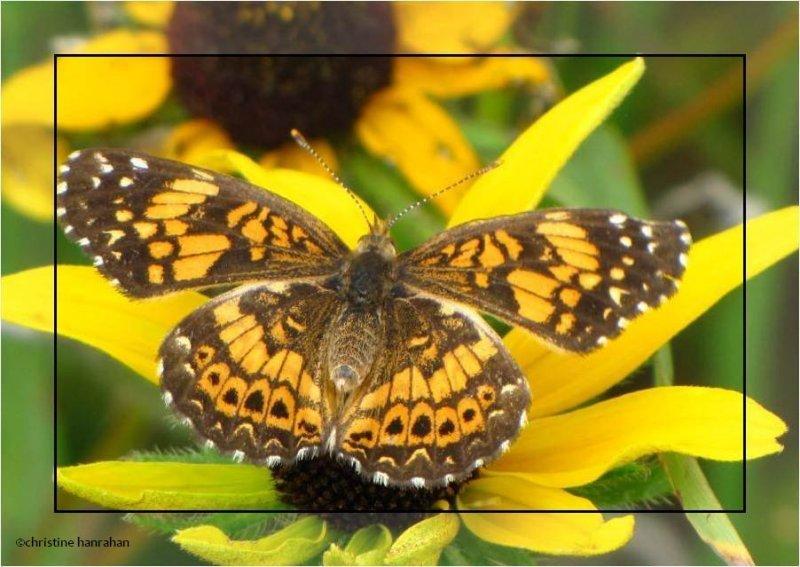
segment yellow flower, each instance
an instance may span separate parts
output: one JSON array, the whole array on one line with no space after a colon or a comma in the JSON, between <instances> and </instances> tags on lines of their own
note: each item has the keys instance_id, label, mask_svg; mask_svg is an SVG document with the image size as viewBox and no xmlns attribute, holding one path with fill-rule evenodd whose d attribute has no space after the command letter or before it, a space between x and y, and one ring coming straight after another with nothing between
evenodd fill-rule
<instances>
[{"instance_id":1,"label":"yellow flower","mask_svg":"<svg viewBox=\"0 0 800 567\"><path fill-rule=\"evenodd\" d=\"M514 84L541 85L550 82L549 66L537 58L401 58L387 59L386 82L359 94L353 129L364 148L398 168L414 189L425 195L477 168L478 159L455 122L435 99L461 97ZM191 163L202 149L232 149L238 128L220 119L219 109L207 109L207 98L219 80L219 71L200 78L202 85L181 86L201 75L193 67L188 74L179 71L192 60L161 57L95 58L58 58L58 127L65 153L71 135L84 132L101 133L122 125L135 123L155 113L173 91L205 119L177 125L162 143L145 143L149 152ZM210 41L208 34L196 33L197 18L211 20L212 28L222 30L221 47L204 43L192 53L247 52L230 44L231 39L264 28L276 33L282 30L314 40L314 30L303 25L331 24L330 18L350 16L331 5L265 3L262 9L243 4L240 11L226 6L221 16L236 14L227 24L250 26L240 32L225 28L211 4L185 3L176 7L169 2L126 2L125 9L133 19L149 28L145 30L116 29L99 35L74 49L71 54L146 54L186 51L181 34L184 19L191 39ZM34 157L52 155L49 148L53 125L53 64L51 59L12 75L3 85L4 174L6 199L40 221L52 218L52 172ZM398 2L390 7L361 7L369 17L367 30L377 26L385 34L389 52L420 53L440 49L450 53L468 53L495 48L510 24L517 9L502 2L455 3ZM302 127L307 111L292 113L308 96L275 102L259 96L250 82L235 93L240 103L230 105L230 84L218 87L221 109L235 108L235 119L248 128L252 125L285 143L265 154L260 161L266 167L285 167L319 173L318 165L289 141L288 130L243 114L266 112L276 122L291 121L290 127ZM325 118L346 112L340 99L312 101ZM327 132L308 133L327 156L334 156L333 149L323 138ZM459 198L454 192L436 203L449 215ZM293 86L291 74L272 81L258 75L258 81ZM291 52L295 45L278 45L269 50L261 43L260 51ZM14 151L13 144L23 138L25 151ZM222 69L238 65L230 59L222 61ZM334 51L326 44L307 51ZM248 138L240 141L257 146L262 142ZM296 59L289 62L290 69L303 63Z\"/></svg>"},{"instance_id":2,"label":"yellow flower","mask_svg":"<svg viewBox=\"0 0 800 567\"><path fill-rule=\"evenodd\" d=\"M645 313L604 348L585 356L553 352L518 328L505 335L505 344L528 376L533 396L529 424L508 452L460 489L457 500L461 521L473 534L488 542L547 554L594 555L617 549L631 538L635 522L632 514L605 519L590 499L575 495L574 490L600 479L606 472L647 455L670 452L723 461L757 458L782 451L778 438L787 431L784 422L754 401L735 391L691 386L650 388L588 404L650 358L653 353L747 278L754 277L798 248L798 207L790 207L747 221L747 265L742 262L745 226L738 225L697 242L689 252L689 265L679 292L659 308ZM159 344L171 327L208 298L192 291L151 302L133 301L120 294L91 268L75 266L42 267L3 278L3 318L7 321L53 333L53 270L58 270L58 333L101 349L156 383L153 361ZM571 95L528 128L502 155L503 165L478 180L455 208L450 225L492 215L517 213L536 206L553 177L585 137L613 110L641 76L645 64L638 58ZM192 463L143 463L116 461L59 468L58 483L62 488L103 506L139 509L272 508L277 502L271 478L253 465ZM212 525L180 530L173 538L180 546L209 561L240 564L306 562L310 556L286 555L288 549L325 549L326 564L435 563L458 529L452 514L441 514L412 527L392 542L380 528L372 527L356 533L346 547L328 546L325 524L315 519L304 520L259 540L233 540ZM205 164L223 162L257 184L269 179L271 189L302 204L326 222L351 246L365 227L357 206L328 180L293 171L312 185L313 199L292 179L278 177L237 153L222 151L203 158ZM538 510L534 513L484 514L479 512L497 510ZM747 437L743 440L743 403L746 407ZM586 513L551 513L547 510L572 510Z\"/></svg>"}]
</instances>

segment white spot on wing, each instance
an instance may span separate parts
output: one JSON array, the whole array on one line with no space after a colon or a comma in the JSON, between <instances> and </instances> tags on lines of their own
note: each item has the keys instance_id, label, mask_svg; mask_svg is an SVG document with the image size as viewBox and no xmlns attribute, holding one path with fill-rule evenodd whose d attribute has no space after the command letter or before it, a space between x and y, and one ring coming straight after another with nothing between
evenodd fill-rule
<instances>
[{"instance_id":1,"label":"white spot on wing","mask_svg":"<svg viewBox=\"0 0 800 567\"><path fill-rule=\"evenodd\" d=\"M214 441L210 439L206 439L204 444L206 449L210 449L208 450L215 449L216 445Z\"/></svg>"},{"instance_id":2,"label":"white spot on wing","mask_svg":"<svg viewBox=\"0 0 800 567\"><path fill-rule=\"evenodd\" d=\"M181 335L182 336L177 336L174 340L175 344L180 350L188 352L191 348L191 342L189 338Z\"/></svg>"},{"instance_id":3,"label":"white spot on wing","mask_svg":"<svg viewBox=\"0 0 800 567\"><path fill-rule=\"evenodd\" d=\"M507 393L516 391L518 388L516 385L512 384L507 384L503 386L501 390L501 394L507 394Z\"/></svg>"},{"instance_id":4,"label":"white spot on wing","mask_svg":"<svg viewBox=\"0 0 800 567\"><path fill-rule=\"evenodd\" d=\"M281 457L276 455L273 455L266 458L266 463L268 467L273 467L279 465L281 462Z\"/></svg>"},{"instance_id":5,"label":"white spot on wing","mask_svg":"<svg viewBox=\"0 0 800 567\"><path fill-rule=\"evenodd\" d=\"M120 178L119 183L120 187L124 187L122 188L128 187L133 184L133 180L129 177L123 176L124 177Z\"/></svg>"},{"instance_id":6,"label":"white spot on wing","mask_svg":"<svg viewBox=\"0 0 800 567\"><path fill-rule=\"evenodd\" d=\"M642 313L643 313L649 310L649 306L644 302L639 302L637 305L637 310Z\"/></svg>"},{"instance_id":7,"label":"white spot on wing","mask_svg":"<svg viewBox=\"0 0 800 567\"><path fill-rule=\"evenodd\" d=\"M114 168L113 168L112 164L104 163L100 166L99 170L100 168L101 173L108 173L112 172Z\"/></svg>"},{"instance_id":8,"label":"white spot on wing","mask_svg":"<svg viewBox=\"0 0 800 567\"><path fill-rule=\"evenodd\" d=\"M76 150L72 152L71 152L68 157L68 160L72 161L76 159L81 153L81 151L80 150Z\"/></svg>"},{"instance_id":9,"label":"white spot on wing","mask_svg":"<svg viewBox=\"0 0 800 567\"><path fill-rule=\"evenodd\" d=\"M81 246L84 247L90 245L90 240L87 238L85 237L80 239L76 242Z\"/></svg>"},{"instance_id":10,"label":"white spot on wing","mask_svg":"<svg viewBox=\"0 0 800 567\"><path fill-rule=\"evenodd\" d=\"M596 344L600 346L602 346L608 343L608 341L607 337L603 336L601 336L597 338Z\"/></svg>"},{"instance_id":11,"label":"white spot on wing","mask_svg":"<svg viewBox=\"0 0 800 567\"><path fill-rule=\"evenodd\" d=\"M74 230L73 226L69 225L68 225L64 227L64 230L65 234L69 234L70 233Z\"/></svg>"},{"instance_id":12,"label":"white spot on wing","mask_svg":"<svg viewBox=\"0 0 800 567\"><path fill-rule=\"evenodd\" d=\"M622 245L626 247L630 247L632 245L632 241L630 237L626 236L622 236L619 240Z\"/></svg>"},{"instance_id":13,"label":"white spot on wing","mask_svg":"<svg viewBox=\"0 0 800 567\"><path fill-rule=\"evenodd\" d=\"M685 268L688 264L688 255L682 252L679 256L679 263Z\"/></svg>"},{"instance_id":14,"label":"white spot on wing","mask_svg":"<svg viewBox=\"0 0 800 567\"><path fill-rule=\"evenodd\" d=\"M609 222L616 225L620 225L624 224L627 220L628 216L621 214L614 214L609 218Z\"/></svg>"},{"instance_id":15,"label":"white spot on wing","mask_svg":"<svg viewBox=\"0 0 800 567\"><path fill-rule=\"evenodd\" d=\"M100 256L95 256L93 260L93 265L96 266L100 266L104 264L104 261L102 257Z\"/></svg>"},{"instance_id":16,"label":"white spot on wing","mask_svg":"<svg viewBox=\"0 0 800 567\"><path fill-rule=\"evenodd\" d=\"M140 169L146 169L148 168L148 164L144 159L137 157L132 157L131 159L130 157L130 162L133 167Z\"/></svg>"},{"instance_id":17,"label":"white spot on wing","mask_svg":"<svg viewBox=\"0 0 800 567\"><path fill-rule=\"evenodd\" d=\"M417 488L423 488L425 485L425 479L421 477L412 477L410 481L411 485Z\"/></svg>"},{"instance_id":18,"label":"white spot on wing","mask_svg":"<svg viewBox=\"0 0 800 567\"><path fill-rule=\"evenodd\" d=\"M381 484L388 487L389 479L388 474L381 472L375 472L373 475L373 482L376 484Z\"/></svg>"},{"instance_id":19,"label":"white spot on wing","mask_svg":"<svg viewBox=\"0 0 800 567\"><path fill-rule=\"evenodd\" d=\"M58 171L62 174L66 173L70 171L70 169L69 165L64 164L64 165L59 166Z\"/></svg>"},{"instance_id":20,"label":"white spot on wing","mask_svg":"<svg viewBox=\"0 0 800 567\"><path fill-rule=\"evenodd\" d=\"M641 231L644 236L650 239L653 235L653 231L651 226L647 225L642 225L641 227Z\"/></svg>"},{"instance_id":21,"label":"white spot on wing","mask_svg":"<svg viewBox=\"0 0 800 567\"><path fill-rule=\"evenodd\" d=\"M160 379L163 375L164 368L163 359L159 358L157 365L156 372L157 375Z\"/></svg>"},{"instance_id":22,"label":"white spot on wing","mask_svg":"<svg viewBox=\"0 0 800 567\"><path fill-rule=\"evenodd\" d=\"M96 189L98 188L101 182L100 178L96 176L92 176L91 180L93 185L93 188Z\"/></svg>"},{"instance_id":23,"label":"white spot on wing","mask_svg":"<svg viewBox=\"0 0 800 567\"><path fill-rule=\"evenodd\" d=\"M653 242L649 242L647 246L647 249L649 253L654 253L657 247L657 243Z\"/></svg>"},{"instance_id":24,"label":"white spot on wing","mask_svg":"<svg viewBox=\"0 0 800 567\"><path fill-rule=\"evenodd\" d=\"M65 215L66 213L66 209L62 207L58 207L56 210L56 215L59 217L61 217Z\"/></svg>"},{"instance_id":25,"label":"white spot on wing","mask_svg":"<svg viewBox=\"0 0 800 567\"><path fill-rule=\"evenodd\" d=\"M238 450L235 450L232 455L233 460L237 462L242 462L244 459L245 455L242 451Z\"/></svg>"},{"instance_id":26,"label":"white spot on wing","mask_svg":"<svg viewBox=\"0 0 800 567\"><path fill-rule=\"evenodd\" d=\"M63 181L62 181L57 184L56 189L57 194L61 194L67 191L67 183Z\"/></svg>"},{"instance_id":27,"label":"white spot on wing","mask_svg":"<svg viewBox=\"0 0 800 567\"><path fill-rule=\"evenodd\" d=\"M206 180L213 180L214 178L213 176L201 170L193 168L192 170L196 177Z\"/></svg>"},{"instance_id":28,"label":"white spot on wing","mask_svg":"<svg viewBox=\"0 0 800 567\"><path fill-rule=\"evenodd\" d=\"M173 397L171 393L167 391L165 391L162 395L162 399L165 405L168 406L172 405L173 399Z\"/></svg>"}]
</instances>

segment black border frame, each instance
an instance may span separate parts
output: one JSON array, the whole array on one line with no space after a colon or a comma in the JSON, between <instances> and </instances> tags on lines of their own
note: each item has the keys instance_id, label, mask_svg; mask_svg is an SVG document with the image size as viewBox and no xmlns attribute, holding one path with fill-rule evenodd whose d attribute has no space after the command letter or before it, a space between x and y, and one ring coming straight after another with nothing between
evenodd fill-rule
<instances>
[{"instance_id":1,"label":"black border frame","mask_svg":"<svg viewBox=\"0 0 800 567\"><path fill-rule=\"evenodd\" d=\"M53 171L57 170L59 163L56 151L58 131L58 62L59 58L140 57L267 57L440 57L452 58L468 56L489 57L584 58L721 58L739 59L741 64L742 136L742 156L743 280L742 284L743 294L742 322L743 326L742 377L743 444L742 453L742 507L731 509L677 509L659 510L642 508L598 509L593 511L569 509L437 510L410 510L398 511L380 510L311 510L288 508L262 509L114 509L62 509L58 507L58 486L55 480L57 474L58 438L57 432L58 382L57 360L58 354L58 314L57 301L58 271L54 268L53 275L54 290L53 305L54 325L53 340L53 513L58 514L87 514L152 513L175 514L230 513L255 513L351 514L389 513L404 514L422 513L495 514L543 514L564 513L641 514L745 514L747 510L747 295L747 215L746 206L747 184L747 54L735 52L701 53L644 52L628 53L479 53L475 54L455 53L398 54L392 53L258 54L244 53L208 54L131 53L117 54L94 53L90 54L62 53L53 54L54 81L53 86ZM58 223L53 223L54 265L58 267L58 253L57 240L60 229ZM56 195L54 186L53 208L56 209Z\"/></svg>"}]
</instances>

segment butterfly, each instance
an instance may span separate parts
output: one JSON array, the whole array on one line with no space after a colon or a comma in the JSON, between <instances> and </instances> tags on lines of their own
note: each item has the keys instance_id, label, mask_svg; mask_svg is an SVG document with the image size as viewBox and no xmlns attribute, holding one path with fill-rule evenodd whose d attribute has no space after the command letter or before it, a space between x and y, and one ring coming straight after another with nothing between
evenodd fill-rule
<instances>
[{"instance_id":1,"label":"butterfly","mask_svg":"<svg viewBox=\"0 0 800 567\"><path fill-rule=\"evenodd\" d=\"M683 222L645 222L613 210L547 209L471 222L446 230L414 249L398 252L388 231L391 223L376 219L351 251L332 229L297 204L240 179L174 161L118 149L89 149L73 153L58 172L57 213L65 233L94 258L94 265L124 293L139 299L192 289L237 285L213 298L181 321L160 346L157 367L164 398L209 443L239 459L276 467L327 454L344 460L371 482L402 487L432 487L460 481L507 450L524 425L531 398L527 379L481 312L525 329L556 349L586 354L619 335L630 320L659 305L675 292L686 265L690 236Z\"/></svg>"}]
</instances>

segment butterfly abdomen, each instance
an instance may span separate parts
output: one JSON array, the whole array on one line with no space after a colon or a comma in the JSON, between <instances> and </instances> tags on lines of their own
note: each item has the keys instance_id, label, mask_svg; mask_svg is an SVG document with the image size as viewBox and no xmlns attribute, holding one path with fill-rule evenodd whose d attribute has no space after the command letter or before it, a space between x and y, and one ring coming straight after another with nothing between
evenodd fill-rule
<instances>
[{"instance_id":1,"label":"butterfly abdomen","mask_svg":"<svg viewBox=\"0 0 800 567\"><path fill-rule=\"evenodd\" d=\"M357 308L345 307L332 327L328 342L327 358L330 377L337 391L344 394L355 389L368 376L378 354L383 347L384 333L381 314L373 310L364 310Z\"/></svg>"}]
</instances>

